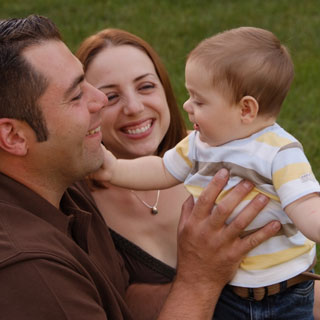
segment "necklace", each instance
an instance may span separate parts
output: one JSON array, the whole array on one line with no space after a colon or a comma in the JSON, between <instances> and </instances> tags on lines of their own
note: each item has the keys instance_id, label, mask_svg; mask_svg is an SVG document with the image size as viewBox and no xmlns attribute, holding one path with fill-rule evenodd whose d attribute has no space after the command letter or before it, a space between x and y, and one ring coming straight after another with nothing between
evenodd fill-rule
<instances>
[{"instance_id":1,"label":"necklace","mask_svg":"<svg viewBox=\"0 0 320 320\"><path fill-rule=\"evenodd\" d=\"M160 190L157 191L157 196L155 204L152 206L147 203L138 196L134 190L131 190L131 191L136 197L139 201L147 207L151 209L151 214L155 215L158 214L158 209L157 207L159 199L160 194Z\"/></svg>"}]
</instances>

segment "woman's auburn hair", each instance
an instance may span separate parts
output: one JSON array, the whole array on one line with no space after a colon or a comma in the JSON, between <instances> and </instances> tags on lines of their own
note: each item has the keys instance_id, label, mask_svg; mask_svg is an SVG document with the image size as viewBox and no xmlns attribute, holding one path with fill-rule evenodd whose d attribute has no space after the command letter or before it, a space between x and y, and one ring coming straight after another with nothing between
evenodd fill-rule
<instances>
[{"instance_id":1,"label":"woman's auburn hair","mask_svg":"<svg viewBox=\"0 0 320 320\"><path fill-rule=\"evenodd\" d=\"M87 71L90 64L97 55L105 48L125 45L129 45L137 48L147 54L154 66L161 83L164 89L170 113L170 122L169 127L157 150L157 155L162 156L168 150L172 148L187 135L186 125L180 112L177 103L171 84L167 71L159 56L153 48L145 41L139 37L129 32L119 29L109 28L101 31L87 38L82 42L75 54L82 63L84 67L84 71Z\"/></svg>"}]
</instances>

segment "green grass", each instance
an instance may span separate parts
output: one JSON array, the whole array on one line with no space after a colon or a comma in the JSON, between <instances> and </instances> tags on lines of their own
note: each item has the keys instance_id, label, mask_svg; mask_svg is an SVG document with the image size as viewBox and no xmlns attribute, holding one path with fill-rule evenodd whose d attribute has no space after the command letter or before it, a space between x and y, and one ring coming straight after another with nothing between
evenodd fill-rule
<instances>
[{"instance_id":1,"label":"green grass","mask_svg":"<svg viewBox=\"0 0 320 320\"><path fill-rule=\"evenodd\" d=\"M0 18L23 16L33 13L44 15L53 19L60 29L66 42L74 52L83 38L101 29L108 27L123 28L140 36L149 42L159 53L168 69L180 106L187 96L184 87L184 64L187 53L202 39L220 31L240 26L254 26L268 29L276 34L289 48L294 61L296 74L292 88L283 106L278 122L301 141L317 178L320 179L320 145L319 141L320 131L319 121L320 111L319 103L320 99L320 38L319 34L320 26L320 11L319 0L212 0L155 0L103 0L1 0L0 9ZM320 263L316 269L320 274Z\"/></svg>"}]
</instances>

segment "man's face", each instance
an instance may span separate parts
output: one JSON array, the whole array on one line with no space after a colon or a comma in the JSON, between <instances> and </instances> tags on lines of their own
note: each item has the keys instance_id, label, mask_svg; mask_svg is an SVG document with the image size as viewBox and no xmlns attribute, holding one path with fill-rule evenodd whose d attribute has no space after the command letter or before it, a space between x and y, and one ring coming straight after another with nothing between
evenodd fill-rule
<instances>
[{"instance_id":1,"label":"man's face","mask_svg":"<svg viewBox=\"0 0 320 320\"><path fill-rule=\"evenodd\" d=\"M36 71L41 73L48 81L48 86L44 94L39 98L38 103L42 110L49 134L47 141L33 144L34 148L29 149L30 155L39 170L43 170L42 174L54 179L59 179L68 184L99 168L103 160L101 145L100 121L100 110L107 102L105 95L90 85L85 80L82 65L66 46L63 42L50 40L30 47L24 50L23 55Z\"/></svg>"}]
</instances>

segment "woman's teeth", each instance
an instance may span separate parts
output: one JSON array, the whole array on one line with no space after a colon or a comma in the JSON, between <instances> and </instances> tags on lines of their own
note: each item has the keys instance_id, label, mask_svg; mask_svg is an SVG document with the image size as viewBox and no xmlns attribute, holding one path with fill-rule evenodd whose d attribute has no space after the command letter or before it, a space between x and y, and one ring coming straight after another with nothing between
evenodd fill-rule
<instances>
[{"instance_id":1,"label":"woman's teeth","mask_svg":"<svg viewBox=\"0 0 320 320\"><path fill-rule=\"evenodd\" d=\"M151 123L149 123L149 124L143 127L138 128L134 129L130 129L126 130L127 133L132 134L138 134L146 132L151 126Z\"/></svg>"},{"instance_id":2,"label":"woman's teeth","mask_svg":"<svg viewBox=\"0 0 320 320\"><path fill-rule=\"evenodd\" d=\"M100 132L101 128L100 126L96 128L87 132L86 136L92 135L96 133Z\"/></svg>"}]
</instances>

